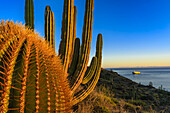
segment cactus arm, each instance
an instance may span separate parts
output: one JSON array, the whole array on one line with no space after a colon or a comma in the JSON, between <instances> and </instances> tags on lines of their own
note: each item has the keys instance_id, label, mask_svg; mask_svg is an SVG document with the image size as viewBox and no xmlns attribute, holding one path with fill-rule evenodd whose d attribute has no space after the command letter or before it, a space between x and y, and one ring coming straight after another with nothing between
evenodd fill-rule
<instances>
[{"instance_id":1,"label":"cactus arm","mask_svg":"<svg viewBox=\"0 0 170 113\"><path fill-rule=\"evenodd\" d=\"M74 6L74 16L73 29L73 33L72 44L71 48L72 46L70 56L70 60L69 63L70 61L69 66L70 66L73 58L74 48L74 46L76 38L76 31L77 17L77 8L78 7Z\"/></svg>"},{"instance_id":2,"label":"cactus arm","mask_svg":"<svg viewBox=\"0 0 170 113\"><path fill-rule=\"evenodd\" d=\"M48 43L49 41L49 45L53 47L55 51L55 21L54 14L51 10L50 6L47 5L45 11L45 38Z\"/></svg>"},{"instance_id":3,"label":"cactus arm","mask_svg":"<svg viewBox=\"0 0 170 113\"><path fill-rule=\"evenodd\" d=\"M49 30L49 12L51 9L49 5L47 5L45 9L45 40L48 41L48 35L49 37L48 33L49 34L48 28Z\"/></svg>"},{"instance_id":4,"label":"cactus arm","mask_svg":"<svg viewBox=\"0 0 170 113\"><path fill-rule=\"evenodd\" d=\"M52 46L54 49L55 52L55 22L54 13L52 11L52 28L53 26L52 33Z\"/></svg>"},{"instance_id":5,"label":"cactus arm","mask_svg":"<svg viewBox=\"0 0 170 113\"><path fill-rule=\"evenodd\" d=\"M101 34L99 34L97 39L96 50L97 64L96 70L95 71L94 76L91 82L87 88L88 89L83 90L76 95L74 96L73 101L73 105L74 105L86 98L93 90L97 83L100 76L101 68L102 54L103 40L103 38Z\"/></svg>"},{"instance_id":6,"label":"cactus arm","mask_svg":"<svg viewBox=\"0 0 170 113\"><path fill-rule=\"evenodd\" d=\"M48 22L49 18L49 13L48 12L50 11L46 11L45 18L45 40L48 41L49 31L48 33L49 26L49 22L48 24L49 20Z\"/></svg>"},{"instance_id":7,"label":"cactus arm","mask_svg":"<svg viewBox=\"0 0 170 113\"><path fill-rule=\"evenodd\" d=\"M10 57L9 55L10 60L8 65L7 63L7 69L8 69L5 76L6 76L4 91L2 95L1 104L0 110L4 113L6 113L8 110L9 101L10 97L9 94L10 96L10 90L11 88L15 88L16 87L12 87L12 82L14 69L17 58L17 57L22 46L24 41L25 41L26 38L22 38L24 39L20 39L20 40L15 42L13 46L11 46L11 51L9 51L11 55Z\"/></svg>"},{"instance_id":8,"label":"cactus arm","mask_svg":"<svg viewBox=\"0 0 170 113\"><path fill-rule=\"evenodd\" d=\"M34 29L34 11L33 0L26 0L25 3L25 22L26 24L25 25L32 29Z\"/></svg>"},{"instance_id":9,"label":"cactus arm","mask_svg":"<svg viewBox=\"0 0 170 113\"><path fill-rule=\"evenodd\" d=\"M30 6L28 5L30 5L29 0L25 0L25 24L27 27L30 23L29 18L30 13L29 15L29 10Z\"/></svg>"},{"instance_id":10,"label":"cactus arm","mask_svg":"<svg viewBox=\"0 0 170 113\"><path fill-rule=\"evenodd\" d=\"M73 79L71 81L71 90L74 92L77 88L82 82L85 72L86 71L89 58L91 41L92 37L92 31L93 17L94 1L95 0L86 0L86 8L85 12L84 23L82 37L82 42L80 54L77 68L73 76Z\"/></svg>"},{"instance_id":11,"label":"cactus arm","mask_svg":"<svg viewBox=\"0 0 170 113\"><path fill-rule=\"evenodd\" d=\"M71 51L73 49L71 49L73 37L73 26L74 14L73 16L74 12L74 0L64 0L64 10L63 14L62 27L62 31L61 38L59 54L61 55L61 59L63 60L64 70L67 74L69 62L70 58L69 59Z\"/></svg>"},{"instance_id":12,"label":"cactus arm","mask_svg":"<svg viewBox=\"0 0 170 113\"><path fill-rule=\"evenodd\" d=\"M80 47L80 39L78 38L75 39L75 45L74 43L75 48L74 46L74 52L73 57L69 70L69 76L72 76L74 73L77 67L79 55Z\"/></svg>"},{"instance_id":13,"label":"cactus arm","mask_svg":"<svg viewBox=\"0 0 170 113\"><path fill-rule=\"evenodd\" d=\"M30 25L31 29L34 29L34 11L33 0L30 0Z\"/></svg>"},{"instance_id":14,"label":"cactus arm","mask_svg":"<svg viewBox=\"0 0 170 113\"><path fill-rule=\"evenodd\" d=\"M87 69L85 77L83 79L82 84L86 84L88 81L89 83L89 81L93 76L96 69L97 63L97 57L93 57L89 68Z\"/></svg>"}]
</instances>

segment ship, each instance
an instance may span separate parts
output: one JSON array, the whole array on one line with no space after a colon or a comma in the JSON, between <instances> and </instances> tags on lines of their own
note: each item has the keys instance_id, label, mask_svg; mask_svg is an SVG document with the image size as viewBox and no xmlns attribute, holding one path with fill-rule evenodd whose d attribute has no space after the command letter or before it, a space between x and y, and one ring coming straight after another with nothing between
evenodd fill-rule
<instances>
[{"instance_id":1,"label":"ship","mask_svg":"<svg viewBox=\"0 0 170 113\"><path fill-rule=\"evenodd\" d=\"M138 71L133 71L132 74L140 74L140 72Z\"/></svg>"}]
</instances>

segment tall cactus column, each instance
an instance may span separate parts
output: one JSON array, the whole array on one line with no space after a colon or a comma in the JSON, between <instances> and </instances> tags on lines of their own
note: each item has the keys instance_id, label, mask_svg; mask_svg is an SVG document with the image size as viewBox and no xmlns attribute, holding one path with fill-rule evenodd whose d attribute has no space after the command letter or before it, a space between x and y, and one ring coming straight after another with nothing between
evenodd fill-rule
<instances>
[{"instance_id":1,"label":"tall cactus column","mask_svg":"<svg viewBox=\"0 0 170 113\"><path fill-rule=\"evenodd\" d=\"M54 48L55 51L55 21L54 14L51 10L50 6L47 5L45 11L45 39L48 43L49 41L50 47L51 45L53 49Z\"/></svg>"},{"instance_id":2,"label":"tall cactus column","mask_svg":"<svg viewBox=\"0 0 170 113\"><path fill-rule=\"evenodd\" d=\"M30 28L33 29L34 29L34 9L33 0L25 0L25 25Z\"/></svg>"},{"instance_id":3,"label":"tall cactus column","mask_svg":"<svg viewBox=\"0 0 170 113\"><path fill-rule=\"evenodd\" d=\"M62 61L63 59L64 70L67 74L69 64L70 62L70 55L72 50L73 34L74 13L74 0L64 0L64 9L63 13L62 28L62 32L61 37L60 48L59 53L61 56Z\"/></svg>"},{"instance_id":4,"label":"tall cactus column","mask_svg":"<svg viewBox=\"0 0 170 113\"><path fill-rule=\"evenodd\" d=\"M95 0L86 0L86 6L84 19L84 23L82 37L82 44L80 50L79 60L77 66L77 68L75 72L71 81L71 90L74 92L77 88L82 82L84 76L87 69L87 65L89 60L89 56L91 47L92 33L93 17L94 1Z\"/></svg>"},{"instance_id":5,"label":"tall cactus column","mask_svg":"<svg viewBox=\"0 0 170 113\"><path fill-rule=\"evenodd\" d=\"M83 80L84 83L83 84L88 82L88 87L82 90L76 94L74 95L72 103L74 104L72 105L74 105L86 98L93 90L95 87L99 79L101 70L102 56L103 41L103 37L102 34L98 34L96 48L96 53L95 57L93 57L91 65L90 69L90 70L94 70L93 74L94 72L94 74L91 78L91 76L87 74L87 75ZM92 63L97 63L96 67L94 68L96 69L92 68L91 67L94 67L94 66L91 66L94 64Z\"/></svg>"}]
</instances>

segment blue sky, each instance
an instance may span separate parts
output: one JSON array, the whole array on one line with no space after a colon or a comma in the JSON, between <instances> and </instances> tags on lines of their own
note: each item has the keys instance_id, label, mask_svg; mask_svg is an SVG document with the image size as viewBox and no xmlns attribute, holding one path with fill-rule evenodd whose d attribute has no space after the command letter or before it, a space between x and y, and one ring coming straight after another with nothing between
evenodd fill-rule
<instances>
[{"instance_id":1,"label":"blue sky","mask_svg":"<svg viewBox=\"0 0 170 113\"><path fill-rule=\"evenodd\" d=\"M130 67L153 66L170 66L170 0L95 0L93 32L92 46L91 51L90 58L95 55L95 48L97 36L98 33L102 33L104 38L103 57L103 67ZM56 30L55 34L56 46L56 51L58 51L59 41L60 43L61 29L62 16L63 6L63 0L34 0L35 18L35 28L36 32L39 32L41 36L44 36L44 20L45 6L50 5L53 12L54 12L56 25L55 24ZM25 0L0 0L1 5L0 10L0 19L8 20L7 19L20 22L25 22L24 18L24 14ZM78 10L77 29L77 37L81 38L83 26L83 22L85 7L85 0L75 0L75 4Z\"/></svg>"}]
</instances>

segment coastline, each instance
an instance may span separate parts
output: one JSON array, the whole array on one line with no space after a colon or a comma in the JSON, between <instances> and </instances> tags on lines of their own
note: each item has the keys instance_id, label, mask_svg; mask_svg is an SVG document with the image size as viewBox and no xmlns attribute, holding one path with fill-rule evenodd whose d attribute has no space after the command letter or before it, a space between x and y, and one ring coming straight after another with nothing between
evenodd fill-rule
<instances>
[{"instance_id":1,"label":"coastline","mask_svg":"<svg viewBox=\"0 0 170 113\"><path fill-rule=\"evenodd\" d=\"M170 111L170 92L155 88L155 87L147 85L143 85L135 82L127 78L120 75L116 72L105 70L107 69L102 69L100 78L98 83L97 86L101 86L101 85L106 87L107 88L113 93L115 98L119 98L124 99L128 101L133 99L134 100L139 100L145 103L147 105L143 105L142 107L147 110L150 106L151 104L153 108L154 109L159 112L166 109L169 113Z\"/></svg>"}]
</instances>

